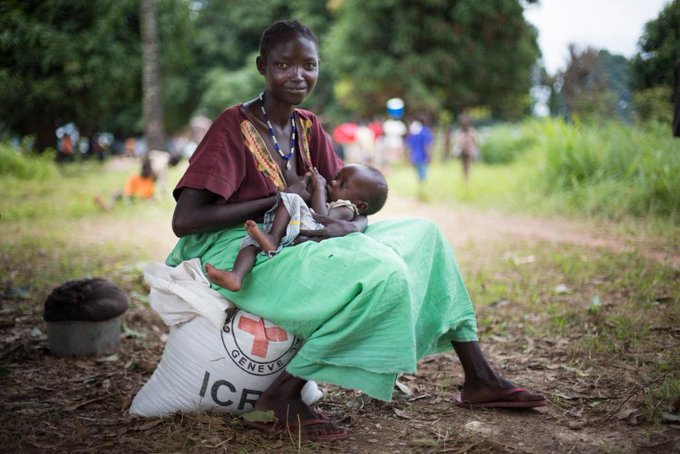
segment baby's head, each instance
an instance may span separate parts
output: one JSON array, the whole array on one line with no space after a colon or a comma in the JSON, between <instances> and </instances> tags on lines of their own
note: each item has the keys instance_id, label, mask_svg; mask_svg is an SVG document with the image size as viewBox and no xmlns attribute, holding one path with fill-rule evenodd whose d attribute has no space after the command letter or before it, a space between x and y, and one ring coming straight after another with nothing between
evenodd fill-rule
<instances>
[{"instance_id":1,"label":"baby's head","mask_svg":"<svg viewBox=\"0 0 680 454\"><path fill-rule=\"evenodd\" d=\"M355 204L362 215L369 215L374 214L382 208L387 198L388 188L384 175L376 168L369 166L354 164L349 164L342 168L334 180L330 181L327 186L328 192L328 200L331 202L341 199L348 200Z\"/></svg>"}]
</instances>

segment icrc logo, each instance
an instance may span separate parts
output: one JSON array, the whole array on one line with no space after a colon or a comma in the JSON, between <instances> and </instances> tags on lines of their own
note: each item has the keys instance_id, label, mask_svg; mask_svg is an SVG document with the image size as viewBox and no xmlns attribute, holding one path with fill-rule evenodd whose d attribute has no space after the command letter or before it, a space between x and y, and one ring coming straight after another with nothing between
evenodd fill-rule
<instances>
[{"instance_id":1,"label":"icrc logo","mask_svg":"<svg viewBox=\"0 0 680 454\"><path fill-rule=\"evenodd\" d=\"M283 369L301 346L301 340L289 334L281 328L257 316L241 311L237 311L233 318L225 324L222 334L222 341L228 355L237 366L249 374L261 376L271 375Z\"/></svg>"}]
</instances>

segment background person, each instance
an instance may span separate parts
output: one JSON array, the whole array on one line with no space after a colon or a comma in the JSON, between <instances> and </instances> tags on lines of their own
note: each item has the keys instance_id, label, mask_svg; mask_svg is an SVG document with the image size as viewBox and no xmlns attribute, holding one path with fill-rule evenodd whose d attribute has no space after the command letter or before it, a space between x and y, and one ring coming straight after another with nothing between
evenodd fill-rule
<instances>
[{"instance_id":1,"label":"background person","mask_svg":"<svg viewBox=\"0 0 680 454\"><path fill-rule=\"evenodd\" d=\"M434 136L432 131L428 126L428 117L424 114L419 114L416 120L411 122L406 139L406 143L409 150L409 158L416 171L419 184L419 198L425 197L424 186L427 176L427 169L431 159L432 146L434 141Z\"/></svg>"},{"instance_id":2,"label":"background person","mask_svg":"<svg viewBox=\"0 0 680 454\"><path fill-rule=\"evenodd\" d=\"M105 202L101 197L96 196L94 200L96 205L100 208L106 211L110 211L115 203L121 201L149 200L154 197L155 185L156 176L153 172L151 162L147 159L143 159L140 173L132 175L127 179L122 192L118 192L113 195L110 202Z\"/></svg>"},{"instance_id":3,"label":"background person","mask_svg":"<svg viewBox=\"0 0 680 454\"><path fill-rule=\"evenodd\" d=\"M458 119L460 128L456 134L454 142L454 155L459 156L461 160L464 180L465 184L468 184L471 166L473 161L477 159L479 155L478 142L478 133L471 125L471 120L469 116L461 114Z\"/></svg>"}]
</instances>

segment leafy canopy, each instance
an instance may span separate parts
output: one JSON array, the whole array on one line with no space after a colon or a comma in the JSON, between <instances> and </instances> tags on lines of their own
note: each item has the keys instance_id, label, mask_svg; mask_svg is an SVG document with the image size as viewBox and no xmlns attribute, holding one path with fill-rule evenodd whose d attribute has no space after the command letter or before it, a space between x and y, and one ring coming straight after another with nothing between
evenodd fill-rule
<instances>
[{"instance_id":1,"label":"leafy canopy","mask_svg":"<svg viewBox=\"0 0 680 454\"><path fill-rule=\"evenodd\" d=\"M340 101L352 109L365 114L381 112L386 99L395 96L404 97L409 108L435 111L445 109L456 111L475 105L485 105L506 116L519 115L526 105L531 79L531 71L539 52L536 42L537 32L523 17L523 10L519 1L499 0L478 1L474 0L413 2L406 0L374 1L358 0L343 0L338 9L338 18L327 39L327 48L339 82L336 91Z\"/></svg>"}]
</instances>

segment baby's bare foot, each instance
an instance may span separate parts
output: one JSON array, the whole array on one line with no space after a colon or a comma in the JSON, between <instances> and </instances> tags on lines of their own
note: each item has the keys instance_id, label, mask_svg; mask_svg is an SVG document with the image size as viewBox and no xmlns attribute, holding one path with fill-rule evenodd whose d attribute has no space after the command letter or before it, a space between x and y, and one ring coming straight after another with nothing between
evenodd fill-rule
<instances>
[{"instance_id":1,"label":"baby's bare foot","mask_svg":"<svg viewBox=\"0 0 680 454\"><path fill-rule=\"evenodd\" d=\"M219 270L210 264L206 263L205 267L210 281L224 288L235 292L240 290L242 285L242 278L233 272L224 270Z\"/></svg>"},{"instance_id":2,"label":"baby's bare foot","mask_svg":"<svg viewBox=\"0 0 680 454\"><path fill-rule=\"evenodd\" d=\"M245 227L249 235L257 242L260 247L264 252L269 252L274 251L278 248L271 236L259 229L258 224L251 220L249 220L244 223L244 227Z\"/></svg>"}]
</instances>

